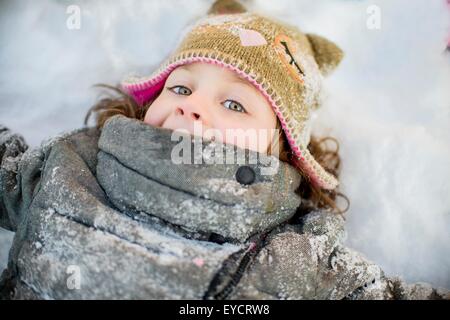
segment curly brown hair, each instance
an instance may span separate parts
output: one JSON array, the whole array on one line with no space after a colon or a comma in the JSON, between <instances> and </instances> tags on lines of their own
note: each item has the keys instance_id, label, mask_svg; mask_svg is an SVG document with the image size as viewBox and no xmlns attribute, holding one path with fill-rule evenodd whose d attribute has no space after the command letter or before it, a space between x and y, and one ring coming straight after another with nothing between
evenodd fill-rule
<instances>
[{"instance_id":1,"label":"curly brown hair","mask_svg":"<svg viewBox=\"0 0 450 320\"><path fill-rule=\"evenodd\" d=\"M112 116L120 114L133 119L143 120L148 109L152 105L152 100L142 107L137 104L131 96L121 90L119 86L113 86L104 84L100 84L95 87L107 89L108 95L100 100L93 106L87 112L84 122L86 126L90 117L95 112L95 123L97 128L101 129L106 121ZM296 168L302 176L302 180L297 190L297 194L302 198L302 203L298 209L296 216L301 216L316 209L324 209L339 214L343 214L348 210L350 203L348 198L337 190L327 190L317 187L311 183L308 176L299 168ZM339 142L334 138L330 137L318 138L312 135L308 147L309 150L318 163L338 178L340 170L341 160L339 154ZM293 154L283 130L281 130L281 123L277 119L277 128L279 133L278 146L278 156L280 160L292 164ZM344 210L338 207L337 202L337 197L341 197L348 203ZM331 140L336 146L334 150L325 143ZM272 155L272 149L270 146L267 153Z\"/></svg>"}]
</instances>

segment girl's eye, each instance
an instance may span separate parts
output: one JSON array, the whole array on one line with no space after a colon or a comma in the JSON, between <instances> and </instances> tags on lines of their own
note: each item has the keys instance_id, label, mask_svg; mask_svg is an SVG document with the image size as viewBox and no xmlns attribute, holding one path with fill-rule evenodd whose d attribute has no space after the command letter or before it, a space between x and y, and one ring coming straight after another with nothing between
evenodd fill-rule
<instances>
[{"instance_id":1,"label":"girl's eye","mask_svg":"<svg viewBox=\"0 0 450 320\"><path fill-rule=\"evenodd\" d=\"M175 93L181 95L189 95L193 92L188 88L184 86L178 85L170 88L168 89Z\"/></svg>"},{"instance_id":2,"label":"girl's eye","mask_svg":"<svg viewBox=\"0 0 450 320\"><path fill-rule=\"evenodd\" d=\"M241 112L245 113L247 111L245 109L240 103L233 100L227 100L223 102L223 105L228 109L233 110L231 111ZM179 85L168 88L168 89L176 94L183 95L188 95L192 94L192 91L188 88L184 86L180 85Z\"/></svg>"},{"instance_id":3,"label":"girl's eye","mask_svg":"<svg viewBox=\"0 0 450 320\"><path fill-rule=\"evenodd\" d=\"M246 112L245 108L239 103L233 100L227 100L223 102L223 105L228 109L239 112Z\"/></svg>"}]
</instances>

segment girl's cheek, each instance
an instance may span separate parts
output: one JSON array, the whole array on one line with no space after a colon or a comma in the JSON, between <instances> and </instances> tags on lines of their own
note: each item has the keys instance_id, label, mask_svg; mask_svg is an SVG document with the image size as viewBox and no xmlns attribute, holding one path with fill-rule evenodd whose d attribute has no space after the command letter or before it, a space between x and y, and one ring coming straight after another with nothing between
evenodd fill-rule
<instances>
[{"instance_id":1,"label":"girl's cheek","mask_svg":"<svg viewBox=\"0 0 450 320\"><path fill-rule=\"evenodd\" d=\"M148 124L152 126L160 126L160 125L161 120L156 117L154 112L151 112L154 110L150 110L153 108L151 106L147 111L145 116L144 119L144 123Z\"/></svg>"},{"instance_id":2,"label":"girl's cheek","mask_svg":"<svg viewBox=\"0 0 450 320\"><path fill-rule=\"evenodd\" d=\"M168 108L163 108L164 104L159 102L157 98L148 109L145 115L144 119L144 123L146 123L152 126L161 127L164 122L167 118L169 113Z\"/></svg>"},{"instance_id":3,"label":"girl's cheek","mask_svg":"<svg viewBox=\"0 0 450 320\"><path fill-rule=\"evenodd\" d=\"M221 122L221 125L219 129L222 139L220 139L223 143L232 144L244 149L249 149L255 151L265 153L271 141L270 134L270 129L266 129L258 127L258 125L249 123L249 121L243 120L239 120L233 119L233 121L227 125L226 120ZM242 131L246 132L243 136Z\"/></svg>"}]
</instances>

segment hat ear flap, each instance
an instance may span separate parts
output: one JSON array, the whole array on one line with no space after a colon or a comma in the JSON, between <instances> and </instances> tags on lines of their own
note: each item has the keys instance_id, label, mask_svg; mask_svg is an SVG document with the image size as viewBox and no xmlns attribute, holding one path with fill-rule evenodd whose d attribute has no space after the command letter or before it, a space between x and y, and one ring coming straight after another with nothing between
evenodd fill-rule
<instances>
[{"instance_id":1,"label":"hat ear flap","mask_svg":"<svg viewBox=\"0 0 450 320\"><path fill-rule=\"evenodd\" d=\"M323 37L313 34L306 34L309 41L316 61L323 76L325 76L335 69L341 61L344 55L343 51L334 43L330 41Z\"/></svg>"}]
</instances>

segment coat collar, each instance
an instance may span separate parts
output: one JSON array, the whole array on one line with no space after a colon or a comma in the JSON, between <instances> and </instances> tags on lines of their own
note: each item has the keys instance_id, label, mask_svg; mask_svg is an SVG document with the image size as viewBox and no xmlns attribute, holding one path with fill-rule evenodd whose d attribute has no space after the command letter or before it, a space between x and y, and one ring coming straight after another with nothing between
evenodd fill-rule
<instances>
[{"instance_id":1,"label":"coat collar","mask_svg":"<svg viewBox=\"0 0 450 320\"><path fill-rule=\"evenodd\" d=\"M209 156L216 150L222 151L223 155L233 156L245 150L230 145L213 142L203 142L203 146L189 135L179 134L177 139L172 138L172 130L150 126L140 121L119 115L111 118L105 123L100 136L97 168L97 179L114 205L123 211L140 212L152 215L191 231L216 233L224 237L243 241L255 233L271 228L288 219L294 214L301 201L295 190L300 183L300 175L292 166L279 160L275 157L247 150L244 163L225 163L226 156L221 159ZM181 154L188 155L191 149L191 160L196 156L197 162L179 163ZM254 178L252 183L245 185L237 181L237 176L241 175L240 181L250 178L247 182L251 182L253 173ZM215 159L218 163L211 163Z\"/></svg>"}]
</instances>

